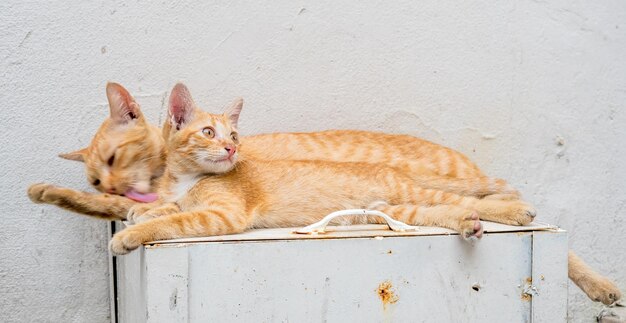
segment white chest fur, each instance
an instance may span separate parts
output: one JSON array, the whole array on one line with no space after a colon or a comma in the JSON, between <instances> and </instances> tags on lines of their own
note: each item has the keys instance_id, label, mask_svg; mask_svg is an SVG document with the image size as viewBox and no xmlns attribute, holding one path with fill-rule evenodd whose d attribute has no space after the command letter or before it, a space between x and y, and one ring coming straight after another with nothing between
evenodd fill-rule
<instances>
[{"instance_id":1,"label":"white chest fur","mask_svg":"<svg viewBox=\"0 0 626 323\"><path fill-rule=\"evenodd\" d=\"M166 198L166 202L176 202L183 198L188 192L202 177L200 176L193 176L185 175L177 178L177 181L173 183L170 187L169 192L170 193Z\"/></svg>"}]
</instances>

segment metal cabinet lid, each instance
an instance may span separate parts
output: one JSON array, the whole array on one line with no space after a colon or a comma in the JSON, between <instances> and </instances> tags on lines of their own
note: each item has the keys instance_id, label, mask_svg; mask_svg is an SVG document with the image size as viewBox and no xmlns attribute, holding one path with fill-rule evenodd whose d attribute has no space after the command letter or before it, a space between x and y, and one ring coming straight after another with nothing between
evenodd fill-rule
<instances>
[{"instance_id":1,"label":"metal cabinet lid","mask_svg":"<svg viewBox=\"0 0 626 323\"><path fill-rule=\"evenodd\" d=\"M166 244L182 244L216 242L233 242L256 241L281 240L333 239L360 238L370 238L381 239L384 237L399 237L445 235L458 235L458 233L449 229L438 227L420 227L415 231L407 231L401 232L391 231L387 225L373 224L368 224L364 225L340 226L328 226L324 233L310 234L298 234L294 232L300 228L288 228L254 229L238 234L215 236L185 238L168 240L156 241L145 243L146 248L156 247ZM484 232L488 233L525 232L532 231L547 231L564 232L556 226L537 222L531 223L525 226L512 226L486 221L482 221Z\"/></svg>"}]
</instances>

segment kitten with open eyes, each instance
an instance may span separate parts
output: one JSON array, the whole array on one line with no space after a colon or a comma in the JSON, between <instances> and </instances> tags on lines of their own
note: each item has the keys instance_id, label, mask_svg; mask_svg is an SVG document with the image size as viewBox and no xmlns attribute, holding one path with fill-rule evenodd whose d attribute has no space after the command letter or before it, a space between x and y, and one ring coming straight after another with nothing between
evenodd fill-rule
<instances>
[{"instance_id":1,"label":"kitten with open eyes","mask_svg":"<svg viewBox=\"0 0 626 323\"><path fill-rule=\"evenodd\" d=\"M236 100L223 115L209 114L196 107L187 88L178 83L171 92L169 108L169 123L166 144L168 151L166 171L160 183L158 204L134 206L129 213L130 220L141 222L114 235L110 244L111 251L118 255L127 253L148 241L187 237L238 233L250 228L287 227L300 226L313 223L332 211L348 208L376 208L401 221L419 225L448 227L459 232L465 238L482 237L482 227L478 217L496 222L523 225L532 221L536 211L529 205L519 200L510 201L483 199L420 187L412 178L396 168L383 165L354 162L302 161L285 160L273 161L256 159L243 155L239 161L239 141L237 127L242 101ZM379 218L371 217L366 222L378 224Z\"/></svg>"},{"instance_id":2,"label":"kitten with open eyes","mask_svg":"<svg viewBox=\"0 0 626 323\"><path fill-rule=\"evenodd\" d=\"M504 193L501 197L513 197L517 194L503 181L485 177L476 166L463 155L453 150L414 137L361 131L338 130L314 133L270 134L241 138L240 153L254 155L267 159L298 159L384 163L400 168L423 186L448 190L466 195L484 195ZM142 178L157 178L162 172L165 161L165 152L163 139L155 128L147 124L136 102L124 88L116 84L106 86L112 115L100 128L89 148L62 156L70 159L87 161L87 171L92 183L100 192L106 192L109 186L105 183L118 181L128 183L136 182L132 178L134 173L146 174ZM35 184L29 188L29 196L35 203L49 203L80 213L105 219L125 219L129 209L136 203L125 197L113 194L91 194L47 184ZM568 276L593 300L609 304L621 298L621 293L611 281L595 272L570 250ZM106 180L103 185L95 180L112 173L117 177ZM117 185L114 191L119 194L128 192L126 185ZM137 196L139 200L150 201L155 195L146 194ZM135 171L118 173L112 166L122 170L136 166ZM154 179L149 189L139 193L154 192ZM117 151L117 145L126 143L122 149L122 156ZM134 161L153 161L158 163L139 163L135 165ZM462 180L453 185L451 180L456 177ZM467 178L477 182L468 186ZM107 165L111 157L115 155L111 166ZM143 131L143 137L137 135ZM164 129L167 135L170 130ZM120 156L125 159L121 163Z\"/></svg>"}]
</instances>

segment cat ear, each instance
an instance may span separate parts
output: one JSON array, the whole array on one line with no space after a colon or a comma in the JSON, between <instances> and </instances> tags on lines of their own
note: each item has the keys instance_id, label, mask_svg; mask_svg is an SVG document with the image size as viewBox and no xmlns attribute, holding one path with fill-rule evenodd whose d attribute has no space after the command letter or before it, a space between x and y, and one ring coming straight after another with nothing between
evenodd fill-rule
<instances>
[{"instance_id":1,"label":"cat ear","mask_svg":"<svg viewBox=\"0 0 626 323\"><path fill-rule=\"evenodd\" d=\"M64 153L57 155L60 157L65 159L83 162L85 161L85 157L87 154L87 148L83 148L83 149L68 153Z\"/></svg>"},{"instance_id":2,"label":"cat ear","mask_svg":"<svg viewBox=\"0 0 626 323\"><path fill-rule=\"evenodd\" d=\"M224 114L226 116L230 119L231 124L237 129L238 121L243 105L243 99L241 98L236 98L230 105L226 110Z\"/></svg>"},{"instance_id":3,"label":"cat ear","mask_svg":"<svg viewBox=\"0 0 626 323\"><path fill-rule=\"evenodd\" d=\"M169 117L170 123L175 130L180 130L185 124L191 120L195 106L194 102L188 89L183 83L177 83L171 91L169 102Z\"/></svg>"},{"instance_id":4,"label":"cat ear","mask_svg":"<svg viewBox=\"0 0 626 323\"><path fill-rule=\"evenodd\" d=\"M107 83L106 92L109 104L111 118L117 123L126 123L129 121L139 118L141 115L138 105L128 91L122 86L116 83Z\"/></svg>"}]
</instances>

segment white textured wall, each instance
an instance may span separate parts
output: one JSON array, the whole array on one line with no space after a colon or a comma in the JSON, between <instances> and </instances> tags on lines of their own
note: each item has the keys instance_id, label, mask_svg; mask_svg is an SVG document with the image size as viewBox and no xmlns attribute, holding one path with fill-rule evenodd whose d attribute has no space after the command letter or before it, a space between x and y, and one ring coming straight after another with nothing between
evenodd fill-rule
<instances>
[{"instance_id":1,"label":"white textured wall","mask_svg":"<svg viewBox=\"0 0 626 323\"><path fill-rule=\"evenodd\" d=\"M247 4L230 1L173 1L172 5L148 1L82 1L32 2L8 0L0 2L1 157L0 314L3 321L104 322L109 320L106 224L28 202L25 191L28 184L42 180L87 190L81 165L56 158L56 154L86 145L107 111L104 87L108 79L126 84L153 122L161 120L167 91L178 80L186 81L199 103L206 107L221 107L237 95L247 99L241 123L245 133L343 128L355 128L414 134L464 151L491 175L507 178L540 210L539 220L553 222L571 231L570 246L602 272L612 276L626 292L626 251L625 236L626 176L623 165L626 151L626 1L520 1L498 2L386 1L362 3L358 1L251 1ZM579 290L570 286L570 314L574 321L588 321L597 309Z\"/></svg>"}]
</instances>

